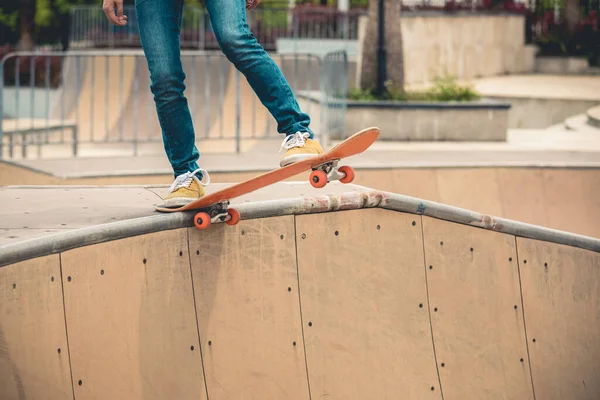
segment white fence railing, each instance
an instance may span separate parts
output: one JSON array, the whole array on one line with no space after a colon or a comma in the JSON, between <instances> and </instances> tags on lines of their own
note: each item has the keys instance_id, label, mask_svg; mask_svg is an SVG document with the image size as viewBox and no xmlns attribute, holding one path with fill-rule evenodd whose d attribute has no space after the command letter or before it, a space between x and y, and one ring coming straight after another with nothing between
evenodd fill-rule
<instances>
[{"instance_id":1,"label":"white fence railing","mask_svg":"<svg viewBox=\"0 0 600 400\"><path fill-rule=\"evenodd\" d=\"M347 39L354 40L358 38L358 17L364 14L364 10L342 12L332 9L316 9L260 8L248 13L247 20L249 27L261 45L268 50L275 50L277 46L277 39L286 38ZM125 12L128 17L128 25L124 27L117 27L108 22L100 6L78 6L73 9L70 36L70 47L75 48L99 48L140 47L140 42L135 7L125 5ZM184 6L181 33L181 48L211 50L219 48L206 10L198 6Z\"/></svg>"},{"instance_id":2,"label":"white fence railing","mask_svg":"<svg viewBox=\"0 0 600 400\"><path fill-rule=\"evenodd\" d=\"M82 144L106 144L117 143L121 149L126 145L131 146L131 153L137 156L140 144L161 141L162 135L155 108L147 63L141 50L12 53L4 57L0 63L0 158L33 157L31 149L36 149L39 157L43 148L54 145L71 148L75 157ZM220 53L199 51L182 51L182 60L186 77L186 95L198 140L232 140L238 152L244 140L278 138L277 123L260 101L241 73ZM273 56L298 97L302 109L311 116L313 129L319 135L326 135L330 131L343 129L345 108L340 103L347 89L347 61L342 51L321 58L308 54L297 54Z\"/></svg>"}]
</instances>

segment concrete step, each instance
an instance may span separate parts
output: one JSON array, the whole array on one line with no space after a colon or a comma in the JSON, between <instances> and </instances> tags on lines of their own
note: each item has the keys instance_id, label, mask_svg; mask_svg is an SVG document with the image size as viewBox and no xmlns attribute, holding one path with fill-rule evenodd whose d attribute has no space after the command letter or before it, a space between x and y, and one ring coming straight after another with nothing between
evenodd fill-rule
<instances>
[{"instance_id":1,"label":"concrete step","mask_svg":"<svg viewBox=\"0 0 600 400\"><path fill-rule=\"evenodd\" d=\"M557 124L549 126L543 129L544 131L549 132L563 132L567 130L566 126L564 121Z\"/></svg>"},{"instance_id":2,"label":"concrete step","mask_svg":"<svg viewBox=\"0 0 600 400\"><path fill-rule=\"evenodd\" d=\"M600 67L588 67L586 71L585 72L586 75L600 75Z\"/></svg>"},{"instance_id":3,"label":"concrete step","mask_svg":"<svg viewBox=\"0 0 600 400\"><path fill-rule=\"evenodd\" d=\"M587 119L588 119L587 123L592 126L598 128L600 128L600 106L596 106L588 110L586 114L587 114Z\"/></svg>"},{"instance_id":4,"label":"concrete step","mask_svg":"<svg viewBox=\"0 0 600 400\"><path fill-rule=\"evenodd\" d=\"M584 114L576 115L565 120L564 124L566 129L583 133L595 133L600 135L600 126L595 126L589 123L588 113Z\"/></svg>"}]
</instances>

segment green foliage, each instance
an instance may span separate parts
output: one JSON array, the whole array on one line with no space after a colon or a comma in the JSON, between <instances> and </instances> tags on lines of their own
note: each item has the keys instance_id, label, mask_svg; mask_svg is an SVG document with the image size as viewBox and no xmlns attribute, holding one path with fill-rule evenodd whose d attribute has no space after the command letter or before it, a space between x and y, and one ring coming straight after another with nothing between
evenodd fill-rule
<instances>
[{"instance_id":1,"label":"green foliage","mask_svg":"<svg viewBox=\"0 0 600 400\"><path fill-rule=\"evenodd\" d=\"M455 78L450 76L445 78L436 78L433 85L429 90L421 92L417 91L410 92L390 89L391 85L387 83L387 90L383 96L379 96L370 90L354 89L349 90L348 99L362 101L375 101L379 100L398 101L411 101L448 102L452 101L459 102L464 102L477 100L481 97L470 84L460 85Z\"/></svg>"},{"instance_id":2,"label":"green foliage","mask_svg":"<svg viewBox=\"0 0 600 400\"><path fill-rule=\"evenodd\" d=\"M470 84L461 85L457 82L455 77L451 76L444 78L435 78L433 86L427 93L430 98L439 101L472 101L479 98L478 94Z\"/></svg>"},{"instance_id":3,"label":"green foliage","mask_svg":"<svg viewBox=\"0 0 600 400\"><path fill-rule=\"evenodd\" d=\"M536 9L541 10L553 10L556 8L562 11L565 7L566 0L539 0L539 1L536 5Z\"/></svg>"},{"instance_id":4,"label":"green foliage","mask_svg":"<svg viewBox=\"0 0 600 400\"><path fill-rule=\"evenodd\" d=\"M600 31L596 29L596 21L592 19L588 23L582 24L573 33L569 33L565 25L554 25L549 31L537 38L536 43L540 49L540 55L545 56L554 56L565 57L569 56L578 57L585 57L591 66L600 66Z\"/></svg>"},{"instance_id":5,"label":"green foliage","mask_svg":"<svg viewBox=\"0 0 600 400\"><path fill-rule=\"evenodd\" d=\"M204 2L201 0L184 0L184 4L187 6L199 6L203 8L205 8L204 6Z\"/></svg>"},{"instance_id":6,"label":"green foliage","mask_svg":"<svg viewBox=\"0 0 600 400\"><path fill-rule=\"evenodd\" d=\"M66 40L68 29L68 17L74 5L92 5L101 10L101 0L30 0L25 4L32 9L28 13L27 17L31 16L31 20L21 22L19 18L19 13L23 5L22 0L1 0L2 4L0 8L0 37L2 37L0 45L15 45L19 39L20 28L19 24L24 23L33 37L35 43L39 44L48 43L54 44L58 41L62 40ZM125 4L130 4L134 0L125 0Z\"/></svg>"},{"instance_id":7,"label":"green foliage","mask_svg":"<svg viewBox=\"0 0 600 400\"><path fill-rule=\"evenodd\" d=\"M74 5L95 4L101 7L101 2L94 0L35 0L35 13L34 22L37 27L47 27L57 23L59 15L68 14ZM13 30L17 29L19 0L3 0L3 7L0 7L0 24L7 26Z\"/></svg>"},{"instance_id":8,"label":"green foliage","mask_svg":"<svg viewBox=\"0 0 600 400\"><path fill-rule=\"evenodd\" d=\"M46 26L50 25L53 21L54 15L54 10L52 9L51 0L36 0L35 24L38 26Z\"/></svg>"},{"instance_id":9,"label":"green foliage","mask_svg":"<svg viewBox=\"0 0 600 400\"><path fill-rule=\"evenodd\" d=\"M18 15L18 11L7 12L2 8L0 8L0 24L4 25L8 27L13 30L15 30L17 26Z\"/></svg>"},{"instance_id":10,"label":"green foliage","mask_svg":"<svg viewBox=\"0 0 600 400\"><path fill-rule=\"evenodd\" d=\"M84 4L88 4L90 3L85 1L69 0L54 0L55 5L58 12L62 14L65 14L71 11L71 8L75 5ZM98 6L101 7L101 2L97 2Z\"/></svg>"},{"instance_id":11,"label":"green foliage","mask_svg":"<svg viewBox=\"0 0 600 400\"><path fill-rule=\"evenodd\" d=\"M554 26L549 31L538 38L536 43L539 47L540 51L540 55L559 56L567 56L569 53L568 47L569 49L570 36L565 26Z\"/></svg>"}]
</instances>

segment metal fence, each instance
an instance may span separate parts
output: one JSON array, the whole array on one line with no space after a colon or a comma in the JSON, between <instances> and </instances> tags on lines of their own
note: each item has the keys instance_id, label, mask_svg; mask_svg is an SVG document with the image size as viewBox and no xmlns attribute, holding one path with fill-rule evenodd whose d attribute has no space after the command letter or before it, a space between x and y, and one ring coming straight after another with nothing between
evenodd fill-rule
<instances>
[{"instance_id":1,"label":"metal fence","mask_svg":"<svg viewBox=\"0 0 600 400\"><path fill-rule=\"evenodd\" d=\"M70 34L70 47L74 49L89 48L107 48L140 47L140 40L135 7L131 5L124 5L124 12L128 17L128 24L122 27L113 25L108 21L100 4L92 6L74 6L71 13ZM184 6L182 22L181 47L199 49L202 41L202 35L205 31L203 10L195 6Z\"/></svg>"},{"instance_id":2,"label":"metal fence","mask_svg":"<svg viewBox=\"0 0 600 400\"><path fill-rule=\"evenodd\" d=\"M315 9L311 8L274 8L262 7L246 14L248 25L260 44L268 51L276 50L278 38L291 38L348 39L355 41L358 37L358 18L366 12L362 9L343 12L330 8ZM124 27L117 27L108 22L100 6L76 6L72 12L70 43L71 48L105 48L140 47L140 42L134 6L125 6L124 12L128 15L128 25ZM208 50L215 50L219 48L207 11L201 6L184 6L181 33L181 48Z\"/></svg>"},{"instance_id":3,"label":"metal fence","mask_svg":"<svg viewBox=\"0 0 600 400\"><path fill-rule=\"evenodd\" d=\"M359 19L368 12L365 8L357 8L346 11L341 11L333 7L306 5L300 5L291 8L283 6L266 7L262 6L246 14L250 29L261 45L268 51L277 50L277 40L282 39L298 39L357 40ZM127 26L119 27L109 24L100 6L75 6L72 12L70 43L71 48L99 48L140 47L140 42L134 6L125 6L125 12L129 17ZM402 12L427 11L460 12L497 11L526 11L536 0L508 0L503 2L496 0L401 0ZM184 6L181 33L181 48L211 50L219 48L207 11L203 6ZM555 4L562 0L538 0L551 1Z\"/></svg>"},{"instance_id":4,"label":"metal fence","mask_svg":"<svg viewBox=\"0 0 600 400\"><path fill-rule=\"evenodd\" d=\"M338 137L346 138L346 115L347 105L346 98L348 91L348 59L346 51L339 51L326 54L323 59L320 76L321 78L320 102L325 105L321 111L323 114L323 125L321 128L330 135L334 134Z\"/></svg>"},{"instance_id":5,"label":"metal fence","mask_svg":"<svg viewBox=\"0 0 600 400\"><path fill-rule=\"evenodd\" d=\"M157 117L146 59L140 50L104 50L38 53L17 52L5 56L0 63L0 158L41 156L43 150L55 145L69 148L72 155L77 156L82 145L115 144L120 149L130 145L131 154L137 155L142 144L162 141L162 133ZM275 120L257 97L245 78L221 53L200 51L182 51L182 60L187 77L185 94L190 108L198 141L232 141L238 153L244 140L280 138ZM339 132L344 119L340 98L332 98L332 92L343 96L347 89L347 60L342 52L321 58L308 54L273 56L298 97L301 108L311 116L313 129L325 143L329 130Z\"/></svg>"}]
</instances>

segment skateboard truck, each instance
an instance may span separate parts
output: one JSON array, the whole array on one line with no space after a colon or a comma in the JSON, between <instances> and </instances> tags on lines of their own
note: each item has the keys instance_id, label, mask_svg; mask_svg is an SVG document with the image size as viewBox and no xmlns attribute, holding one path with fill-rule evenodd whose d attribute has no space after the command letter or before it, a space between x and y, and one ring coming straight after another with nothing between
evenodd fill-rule
<instances>
[{"instance_id":1,"label":"skateboard truck","mask_svg":"<svg viewBox=\"0 0 600 400\"><path fill-rule=\"evenodd\" d=\"M355 172L353 168L349 166L342 166L338 169L337 166L340 160L336 159L316 166L312 168L313 171L310 176L310 182L313 187L318 188L324 188L328 182L335 180L339 180L340 182L345 184L350 183L355 179Z\"/></svg>"},{"instance_id":2,"label":"skateboard truck","mask_svg":"<svg viewBox=\"0 0 600 400\"><path fill-rule=\"evenodd\" d=\"M240 220L240 214L238 210L234 208L229 208L230 201L221 201L203 209L194 216L194 224L198 229L203 230L208 228L214 223L223 222L229 225L236 225ZM343 183L349 183L353 181L355 176L354 168L347 166L337 167L340 160L336 159L316 166L312 169L313 171L310 176L310 182L313 187L317 188L321 188L325 187L327 183L334 180L338 180Z\"/></svg>"},{"instance_id":3,"label":"skateboard truck","mask_svg":"<svg viewBox=\"0 0 600 400\"><path fill-rule=\"evenodd\" d=\"M224 222L229 225L236 225L240 220L240 214L238 210L234 208L228 208L230 203L229 201L222 201L205 208L203 211L197 213L194 217L194 224L198 229L203 230L209 228L212 223L220 222Z\"/></svg>"}]
</instances>

